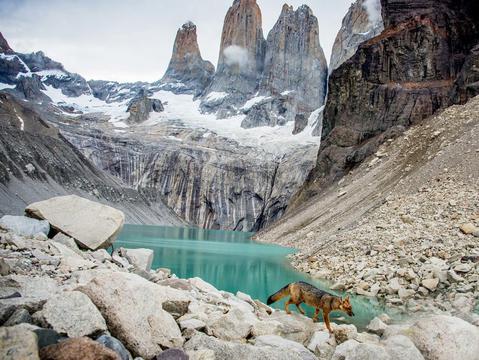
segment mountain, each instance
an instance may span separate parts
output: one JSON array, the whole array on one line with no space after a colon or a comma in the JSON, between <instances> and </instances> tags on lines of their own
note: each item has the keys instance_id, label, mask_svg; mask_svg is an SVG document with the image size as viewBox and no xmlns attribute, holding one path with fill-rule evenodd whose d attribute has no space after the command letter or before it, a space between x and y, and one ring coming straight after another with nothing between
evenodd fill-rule
<instances>
[{"instance_id":1,"label":"mountain","mask_svg":"<svg viewBox=\"0 0 479 360\"><path fill-rule=\"evenodd\" d=\"M331 73L329 81L329 96L324 112L322 140L316 166L298 198L304 199L326 187L332 182L339 179L375 151L381 143L400 134L406 128L421 121L457 101L461 103L478 93L474 75L466 75L477 57L476 47L479 39L479 28L477 4L473 1L415 1L383 0L381 4L385 28L382 33L360 45L356 54Z\"/></svg>"},{"instance_id":2,"label":"mountain","mask_svg":"<svg viewBox=\"0 0 479 360\"><path fill-rule=\"evenodd\" d=\"M192 93L196 95L200 95L211 82L215 69L211 62L203 60L198 44L197 37L197 27L191 22L186 23L178 30L175 41L172 56L167 70L160 82L164 84L163 89L185 93Z\"/></svg>"},{"instance_id":3,"label":"mountain","mask_svg":"<svg viewBox=\"0 0 479 360\"><path fill-rule=\"evenodd\" d=\"M309 117L303 130L294 135L295 121L290 121L279 126L248 129L240 126L247 115L239 113L227 119L217 119L217 113L201 113L201 100L196 98L208 81L205 76L209 67L202 59L196 43L196 28L188 23L181 27L176 37L169 69L163 79L152 83L122 83L100 80L85 81L81 76L69 72L59 63L55 62L42 53L28 54L13 53L1 55L0 68L12 68L11 73L0 85L1 91L18 100L22 100L47 123L57 129L63 138L100 172L114 178L121 186L141 194L152 204L163 203L184 221L197 226L218 229L253 231L273 223L282 216L292 196L299 188L314 165L319 139L312 136L313 124Z\"/></svg>"},{"instance_id":4,"label":"mountain","mask_svg":"<svg viewBox=\"0 0 479 360\"><path fill-rule=\"evenodd\" d=\"M218 67L212 82L201 97L201 110L205 113L214 113L220 120L240 115L245 115L241 125L244 128L255 128L265 126L282 126L293 122L292 135L300 133L310 125L318 122L318 109L324 105L327 88L327 63L319 39L319 23L308 6L304 5L295 10L290 6L285 4L276 23L268 35L267 40L263 39L261 12L255 0L235 0L225 18L219 56Z\"/></svg>"},{"instance_id":5,"label":"mountain","mask_svg":"<svg viewBox=\"0 0 479 360\"><path fill-rule=\"evenodd\" d=\"M381 5L380 0L356 0L351 6L343 19L341 28L337 35L333 47L329 67L330 73L355 54L360 44L376 36L383 31L384 27L381 12Z\"/></svg>"}]
</instances>

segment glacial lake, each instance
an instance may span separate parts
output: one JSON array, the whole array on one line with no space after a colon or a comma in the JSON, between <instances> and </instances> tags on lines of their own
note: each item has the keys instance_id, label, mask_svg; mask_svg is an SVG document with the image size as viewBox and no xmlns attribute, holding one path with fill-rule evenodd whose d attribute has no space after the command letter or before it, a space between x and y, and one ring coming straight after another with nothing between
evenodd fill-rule
<instances>
[{"instance_id":1,"label":"glacial lake","mask_svg":"<svg viewBox=\"0 0 479 360\"><path fill-rule=\"evenodd\" d=\"M251 240L252 233L247 233L228 231L206 230L195 228L188 228L136 225L125 225L115 244L115 248L121 247L132 248L148 248L154 251L153 269L162 267L171 269L179 278L199 277L212 284L219 289L234 293L240 291L250 295L254 299L258 299L265 303L269 296L287 284L296 281L305 281L325 290L329 290L326 285L309 277L305 274L295 271L288 262L286 256L295 250L270 244L259 243ZM341 313L330 314L332 319L339 317L344 318L341 322L354 324L360 328L364 328L374 317L385 311L376 304L372 304L369 299L358 297L352 297L353 307L356 316L351 318ZM314 313L314 309L304 304L302 306L310 316ZM281 301L276 303L272 307L283 309L285 298ZM291 305L290 310L297 311L295 306ZM329 291L338 295L342 293Z\"/></svg>"}]
</instances>

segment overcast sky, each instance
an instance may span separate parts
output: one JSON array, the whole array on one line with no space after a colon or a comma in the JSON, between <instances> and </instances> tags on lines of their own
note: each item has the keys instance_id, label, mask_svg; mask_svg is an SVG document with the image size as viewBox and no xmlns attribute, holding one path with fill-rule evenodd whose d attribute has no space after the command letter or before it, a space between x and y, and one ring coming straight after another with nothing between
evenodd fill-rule
<instances>
[{"instance_id":1,"label":"overcast sky","mask_svg":"<svg viewBox=\"0 0 479 360\"><path fill-rule=\"evenodd\" d=\"M121 81L153 81L161 78L168 65L177 29L186 21L191 20L197 24L200 49L204 58L216 64L218 57L220 39L224 17L233 0L53 0L0 0L0 30L16 52L29 52L42 50L50 57L63 63L67 70L78 73L89 79L101 79ZM290 0L286 2L295 7L305 4L309 5L319 20L320 28L320 41L329 62L332 47L342 19L353 0ZM257 0L263 15L263 29L266 36L278 18L284 1L280 0Z\"/></svg>"}]
</instances>

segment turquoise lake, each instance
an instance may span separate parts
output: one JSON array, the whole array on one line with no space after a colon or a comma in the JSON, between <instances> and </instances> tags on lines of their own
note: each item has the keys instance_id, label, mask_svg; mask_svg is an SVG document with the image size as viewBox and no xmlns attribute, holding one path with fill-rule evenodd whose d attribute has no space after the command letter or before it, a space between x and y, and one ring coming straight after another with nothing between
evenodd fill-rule
<instances>
[{"instance_id":1,"label":"turquoise lake","mask_svg":"<svg viewBox=\"0 0 479 360\"><path fill-rule=\"evenodd\" d=\"M248 294L253 298L265 302L270 295L289 283L302 280L311 283L320 288L329 290L324 284L309 277L305 274L296 271L289 265L286 256L295 250L274 245L259 243L251 240L251 233L170 227L137 225L126 225L115 244L115 248L121 247L134 248L148 248L154 251L153 269L161 267L169 268L180 278L199 277L212 284L219 289L234 293L240 291ZM365 327L374 316L385 311L375 304L371 304L368 299L352 297L354 311L356 316L351 318L341 313L333 314L332 318L339 316L344 317L343 323L352 323L361 328ZM311 315L315 311L304 304L301 306ZM284 300L273 305L277 308L283 308ZM296 311L293 305L290 309Z\"/></svg>"}]
</instances>

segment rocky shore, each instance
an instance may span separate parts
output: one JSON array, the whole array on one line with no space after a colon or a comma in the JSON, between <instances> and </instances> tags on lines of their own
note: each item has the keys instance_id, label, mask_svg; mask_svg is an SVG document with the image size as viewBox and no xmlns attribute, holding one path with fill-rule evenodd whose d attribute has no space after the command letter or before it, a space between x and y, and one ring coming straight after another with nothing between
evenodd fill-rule
<instances>
[{"instance_id":1,"label":"rocky shore","mask_svg":"<svg viewBox=\"0 0 479 360\"><path fill-rule=\"evenodd\" d=\"M111 256L104 248L80 249L78 242L61 231L69 222L61 222L57 211L55 225L50 228L51 223L22 217L3 219L0 231L0 351L1 359L202 359L378 359L476 359L479 352L479 328L459 318L443 315L434 315L394 324L386 314L372 320L366 332L359 332L354 325L333 324L334 334L329 335L322 322L314 323L311 319L295 313L288 315L283 311L273 309L243 293L234 294L219 290L199 278L179 279L167 269L150 269L154 253L148 249L116 249ZM108 236L106 232L98 231L101 236ZM101 238L94 244L104 244ZM86 233L91 229L84 223ZM46 215L45 204L41 204Z\"/></svg>"}]
</instances>

